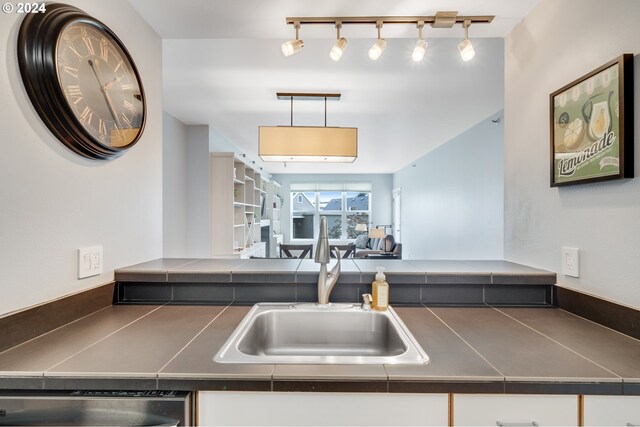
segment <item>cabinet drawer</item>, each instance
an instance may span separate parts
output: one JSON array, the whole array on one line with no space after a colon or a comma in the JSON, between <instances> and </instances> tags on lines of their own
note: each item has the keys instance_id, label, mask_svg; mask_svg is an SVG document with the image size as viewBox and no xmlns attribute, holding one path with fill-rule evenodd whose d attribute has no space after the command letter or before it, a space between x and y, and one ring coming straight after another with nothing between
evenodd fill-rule
<instances>
[{"instance_id":1,"label":"cabinet drawer","mask_svg":"<svg viewBox=\"0 0 640 427\"><path fill-rule=\"evenodd\" d=\"M640 396L584 396L584 426L626 426L629 424L636 426L640 426Z\"/></svg>"},{"instance_id":2,"label":"cabinet drawer","mask_svg":"<svg viewBox=\"0 0 640 427\"><path fill-rule=\"evenodd\" d=\"M359 426L416 426L446 426L448 421L448 396L444 394L398 394L376 393L301 393L289 392L285 393L273 392L198 392L198 425L217 426L258 425L263 426L336 426L340 425Z\"/></svg>"},{"instance_id":3,"label":"cabinet drawer","mask_svg":"<svg viewBox=\"0 0 640 427\"><path fill-rule=\"evenodd\" d=\"M530 425L534 422L541 426L555 425L560 426L576 426L578 421L578 396L564 395L560 396L552 395L454 395L453 422L455 426L496 426L498 422L505 426L514 425Z\"/></svg>"}]
</instances>

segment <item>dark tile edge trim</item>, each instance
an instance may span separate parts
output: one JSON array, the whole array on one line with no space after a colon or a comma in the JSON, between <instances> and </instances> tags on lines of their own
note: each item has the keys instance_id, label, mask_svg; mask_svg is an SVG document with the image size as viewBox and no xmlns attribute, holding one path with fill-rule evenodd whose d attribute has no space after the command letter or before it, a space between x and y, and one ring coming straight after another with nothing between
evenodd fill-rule
<instances>
[{"instance_id":1,"label":"dark tile edge trim","mask_svg":"<svg viewBox=\"0 0 640 427\"><path fill-rule=\"evenodd\" d=\"M0 352L48 332L111 305L114 300L114 281L100 286L55 300L8 315L0 319Z\"/></svg>"},{"instance_id":2,"label":"dark tile edge trim","mask_svg":"<svg viewBox=\"0 0 640 427\"><path fill-rule=\"evenodd\" d=\"M533 382L507 381L505 384L505 393L510 394L568 394L573 395L577 394L594 395L623 395L623 384L619 382L587 383L589 382Z\"/></svg>"},{"instance_id":3,"label":"dark tile edge trim","mask_svg":"<svg viewBox=\"0 0 640 427\"><path fill-rule=\"evenodd\" d=\"M590 295L556 285L553 289L553 301L555 306L564 310L600 324L640 340L640 311Z\"/></svg>"},{"instance_id":4,"label":"dark tile edge trim","mask_svg":"<svg viewBox=\"0 0 640 427\"><path fill-rule=\"evenodd\" d=\"M505 391L505 385L504 381L481 382L453 381L422 381L400 380L389 380L389 393L458 393L503 394Z\"/></svg>"},{"instance_id":5,"label":"dark tile edge trim","mask_svg":"<svg viewBox=\"0 0 640 427\"><path fill-rule=\"evenodd\" d=\"M380 392L384 393L387 392L387 380L381 380L346 381L338 380L277 380L273 379L273 391L300 392Z\"/></svg>"}]
</instances>

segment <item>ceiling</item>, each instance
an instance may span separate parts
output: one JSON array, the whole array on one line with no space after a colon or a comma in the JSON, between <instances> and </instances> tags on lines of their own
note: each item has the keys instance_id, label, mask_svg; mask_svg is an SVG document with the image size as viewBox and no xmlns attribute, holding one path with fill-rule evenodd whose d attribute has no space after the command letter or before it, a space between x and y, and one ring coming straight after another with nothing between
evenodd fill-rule
<instances>
[{"instance_id":1,"label":"ceiling","mask_svg":"<svg viewBox=\"0 0 640 427\"><path fill-rule=\"evenodd\" d=\"M450 0L446 1L382 0L268 0L194 0L179 2L175 0L129 0L142 16L163 39L164 109L186 124L208 124L268 171L274 173L393 173L503 108L504 37L540 0ZM358 159L353 164L262 163L257 156L258 125L290 125L290 102L276 100L276 91L342 93L341 101L328 103L327 125L359 127ZM375 38L374 26L345 26L341 34L349 40L343 59L335 64L327 55L335 39L335 30L330 26L301 27L300 37L306 42L302 52L286 59L280 52L280 43L295 36L292 27L285 24L286 16L324 16L431 15L440 10L456 10L463 15L497 15L493 23L472 25L468 33L478 54L471 62L462 62L456 47L463 36L461 27L434 30L426 26L424 35L429 44L424 62L416 64L409 59L418 33L414 26L406 25L386 25L381 34L389 43L378 62L367 58L367 50ZM294 105L294 125L324 125L324 102L298 101Z\"/></svg>"}]
</instances>

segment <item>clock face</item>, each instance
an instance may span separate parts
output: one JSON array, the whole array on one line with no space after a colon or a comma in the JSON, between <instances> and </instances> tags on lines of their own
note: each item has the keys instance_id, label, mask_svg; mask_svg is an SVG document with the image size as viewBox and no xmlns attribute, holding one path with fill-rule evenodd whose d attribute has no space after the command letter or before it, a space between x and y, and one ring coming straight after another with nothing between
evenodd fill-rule
<instances>
[{"instance_id":1,"label":"clock face","mask_svg":"<svg viewBox=\"0 0 640 427\"><path fill-rule=\"evenodd\" d=\"M54 135L71 150L84 157L97 160L113 159L122 155L140 139L146 123L146 103L140 76L130 55L118 37L105 25L76 7L60 3L47 3L46 12L26 14L18 31L18 46L17 55L21 76L27 93L39 117Z\"/></svg>"},{"instance_id":2,"label":"clock face","mask_svg":"<svg viewBox=\"0 0 640 427\"><path fill-rule=\"evenodd\" d=\"M126 147L136 141L141 132L144 119L144 105L141 86L130 60L117 41L99 27L86 20L72 21L61 30L58 37L55 52L55 65L59 85L68 106L76 120L87 135L103 147L116 148Z\"/></svg>"}]
</instances>

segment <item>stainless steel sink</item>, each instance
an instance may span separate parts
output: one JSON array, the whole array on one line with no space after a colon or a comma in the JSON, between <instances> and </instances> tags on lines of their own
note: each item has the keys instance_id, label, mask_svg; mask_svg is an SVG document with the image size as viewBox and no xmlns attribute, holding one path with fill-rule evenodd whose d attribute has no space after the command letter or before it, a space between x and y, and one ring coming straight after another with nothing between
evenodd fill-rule
<instances>
[{"instance_id":1,"label":"stainless steel sink","mask_svg":"<svg viewBox=\"0 0 640 427\"><path fill-rule=\"evenodd\" d=\"M213 359L218 363L342 364L428 364L429 358L391 307L383 312L364 310L357 305L345 304L335 305L268 303L259 303L253 307Z\"/></svg>"}]
</instances>

